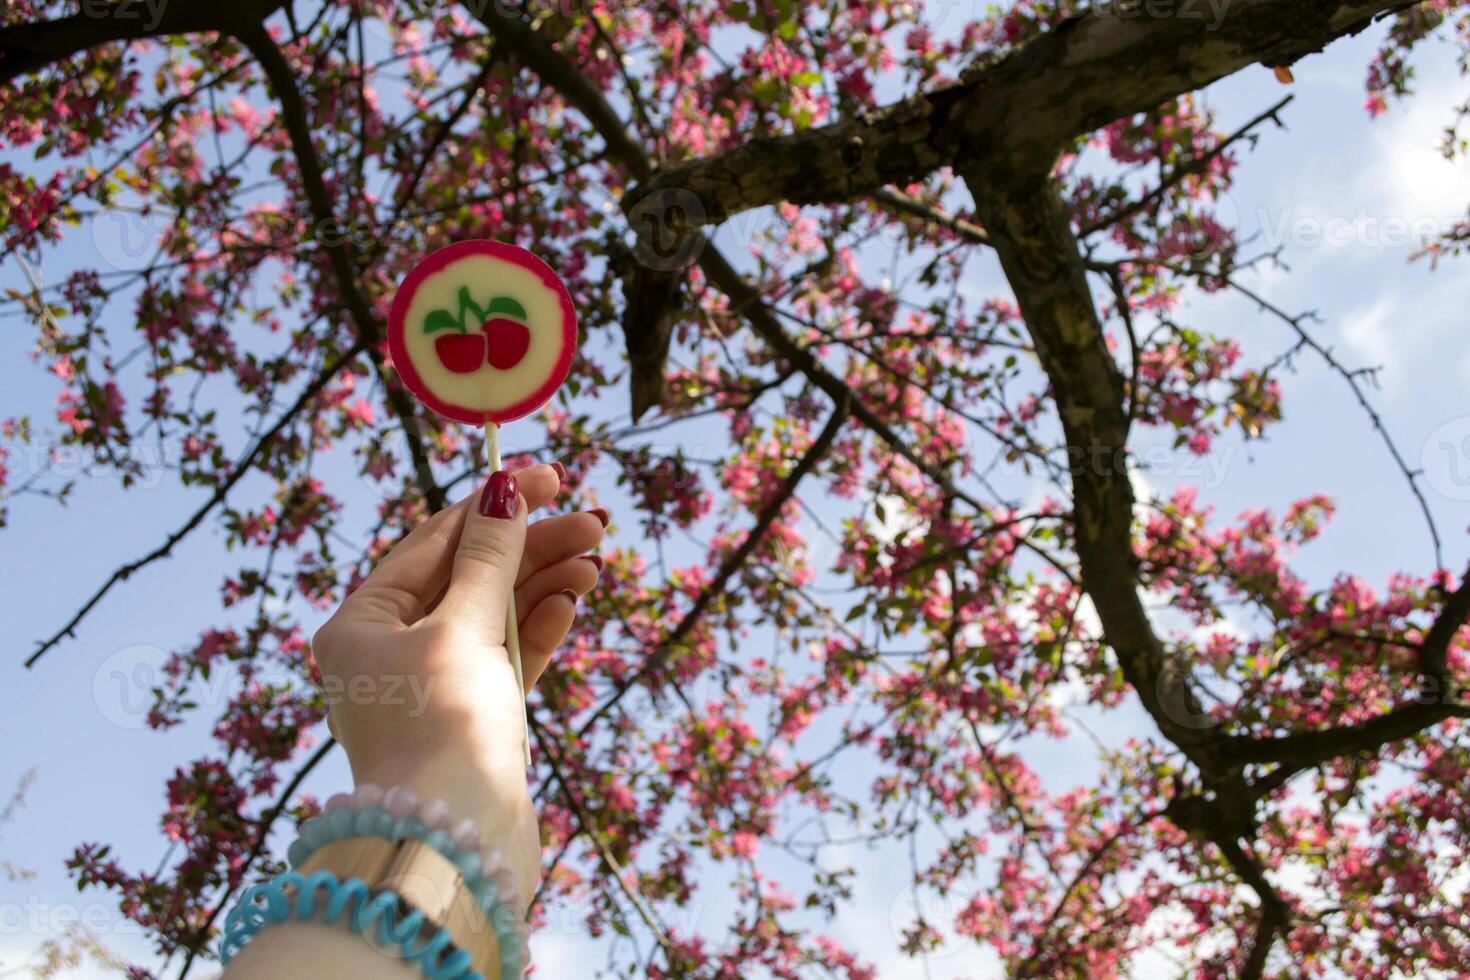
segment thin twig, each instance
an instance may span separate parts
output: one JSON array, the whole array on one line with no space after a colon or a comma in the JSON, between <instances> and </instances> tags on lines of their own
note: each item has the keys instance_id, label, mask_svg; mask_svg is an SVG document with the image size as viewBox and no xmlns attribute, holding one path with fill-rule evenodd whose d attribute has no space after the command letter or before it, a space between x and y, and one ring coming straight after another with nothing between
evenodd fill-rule
<instances>
[{"instance_id":1,"label":"thin twig","mask_svg":"<svg viewBox=\"0 0 1470 980\"><path fill-rule=\"evenodd\" d=\"M229 474L215 489L207 500L159 546L147 554L117 568L68 621L63 627L39 645L35 652L24 663L28 668L65 638L74 636L76 628L90 612L114 587L145 567L170 555L174 547L195 530L215 507L224 501L231 490L251 469L260 455L313 397L346 366L364 352L365 344L358 341L318 374L297 399L233 466Z\"/></svg>"},{"instance_id":2,"label":"thin twig","mask_svg":"<svg viewBox=\"0 0 1470 980\"><path fill-rule=\"evenodd\" d=\"M239 871L239 883L229 887L196 933L197 942L191 946L178 976L178 980L183 980L202 946L206 943L213 924L245 878L247 872L264 851L269 832L305 779L337 744L335 738L329 737L293 777L279 796L275 805L260 818L257 838Z\"/></svg>"}]
</instances>

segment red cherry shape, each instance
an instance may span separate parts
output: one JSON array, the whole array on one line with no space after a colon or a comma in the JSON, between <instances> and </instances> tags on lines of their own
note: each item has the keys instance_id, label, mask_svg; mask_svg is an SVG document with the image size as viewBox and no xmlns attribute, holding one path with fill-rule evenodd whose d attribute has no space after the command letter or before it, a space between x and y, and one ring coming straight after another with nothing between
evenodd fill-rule
<instances>
[{"instance_id":1,"label":"red cherry shape","mask_svg":"<svg viewBox=\"0 0 1470 980\"><path fill-rule=\"evenodd\" d=\"M509 370L522 360L530 346L531 336L527 326L515 320L504 317L493 317L483 323L482 330L486 340L488 361L495 368L501 370Z\"/></svg>"},{"instance_id":2,"label":"red cherry shape","mask_svg":"<svg viewBox=\"0 0 1470 980\"><path fill-rule=\"evenodd\" d=\"M470 373L478 369L485 359L486 337L476 334L444 334L435 339L436 352L441 362L449 371L461 374Z\"/></svg>"}]
</instances>

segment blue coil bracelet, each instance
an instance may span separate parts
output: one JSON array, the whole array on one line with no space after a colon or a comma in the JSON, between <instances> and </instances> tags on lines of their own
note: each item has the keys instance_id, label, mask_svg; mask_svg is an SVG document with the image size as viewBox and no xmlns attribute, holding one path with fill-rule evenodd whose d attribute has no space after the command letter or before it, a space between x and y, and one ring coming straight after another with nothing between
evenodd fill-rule
<instances>
[{"instance_id":1,"label":"blue coil bracelet","mask_svg":"<svg viewBox=\"0 0 1470 980\"><path fill-rule=\"evenodd\" d=\"M265 925L289 919L322 921L354 928L384 953L415 961L430 980L509 980L520 975L529 963L529 951L515 883L497 848L480 846L478 829L468 820L450 827L448 806L437 800L421 805L411 789L363 786L353 793L334 796L322 814L305 822L286 856L294 869L248 889L226 920L220 958L227 963Z\"/></svg>"}]
</instances>

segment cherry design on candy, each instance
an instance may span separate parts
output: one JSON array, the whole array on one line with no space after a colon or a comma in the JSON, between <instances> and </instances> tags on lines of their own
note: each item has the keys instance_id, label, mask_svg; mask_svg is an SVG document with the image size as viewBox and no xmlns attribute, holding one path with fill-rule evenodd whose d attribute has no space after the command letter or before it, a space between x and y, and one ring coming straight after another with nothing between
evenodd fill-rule
<instances>
[{"instance_id":1,"label":"cherry design on candy","mask_svg":"<svg viewBox=\"0 0 1470 980\"><path fill-rule=\"evenodd\" d=\"M529 348L531 338L529 329L524 322L528 318L524 307L511 296L494 296L482 307L473 300L468 287L459 289L457 315L443 309L434 309L424 318L424 334L443 332L435 341L435 350L444 367L454 373L471 373L487 362L497 370L509 370L521 361Z\"/></svg>"}]
</instances>

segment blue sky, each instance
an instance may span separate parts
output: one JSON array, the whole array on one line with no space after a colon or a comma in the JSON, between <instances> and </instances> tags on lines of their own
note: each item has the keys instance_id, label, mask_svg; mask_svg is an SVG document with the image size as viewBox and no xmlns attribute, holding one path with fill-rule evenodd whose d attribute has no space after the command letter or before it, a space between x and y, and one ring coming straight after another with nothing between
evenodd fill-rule
<instances>
[{"instance_id":1,"label":"blue sky","mask_svg":"<svg viewBox=\"0 0 1470 980\"><path fill-rule=\"evenodd\" d=\"M0 688L0 789L6 789L31 765L39 771L25 808L0 833L0 857L38 871L35 883L0 883L0 977L24 962L41 939L81 917L121 954L148 963L144 937L119 920L110 895L77 895L60 864L78 840L109 840L126 867L153 866L166 856L157 825L165 779L176 764L204 748L208 729L197 723L163 736L147 731L121 693L135 692L166 653L217 619L221 535L211 524L109 597L69 641L28 672L19 666L37 638L52 632L113 567L150 549L199 499L155 472L156 484L120 495L110 479L81 480L69 508L30 498L14 500L10 527L0 533L0 593L8 629ZM1446 564L1458 570L1466 560L1470 454L1459 457L1470 431L1470 347L1464 340L1465 270L1453 261L1433 274L1397 236L1402 228L1447 226L1470 202L1470 169L1439 156L1439 136L1466 87L1445 44L1420 63L1419 96L1371 122L1361 108L1364 69L1381 32L1375 29L1298 64L1286 132L1267 127L1259 147L1243 159L1230 200L1243 232L1282 242L1290 271L1262 271L1251 285L1287 310L1317 309L1316 335L1352 367L1382 365L1375 403L1411 464L1426 466L1425 488L1445 540ZM1330 492L1340 509L1327 534L1301 554L1298 566L1316 585L1349 570L1379 584L1393 570L1428 571L1431 553L1419 514L1399 474L1342 381L1305 353L1283 381L1285 422L1251 445L1226 437L1198 475L1180 474L1181 458L1140 478L1141 485L1165 494L1184 475L1227 517L1251 505L1279 508L1308 493ZM847 855L862 870L853 904L829 930L878 964L881 978L998 976L986 958L958 946L925 965L895 956L896 930L909 920L902 864L858 850ZM13 318L0 319L0 416L49 413L57 382L27 358L32 334ZM1237 337L1251 360L1269 359L1292 342L1286 328L1238 298L1191 297L1188 318L1200 328ZM1208 91L1223 129L1235 128L1286 92L1265 68L1252 68ZM1092 744L1081 737L1027 745L1027 754L1056 791L1086 780L1094 765ZM566 918L532 944L549 977L580 975L598 949ZM106 232L76 234L41 271L52 282L70 265L113 259L123 243ZM1148 729L1136 711L1086 718L1105 739ZM969 286L978 298L1004 289L993 259L980 258ZM312 776L307 788L324 796L347 783L340 756ZM1165 961L1157 954L1136 964L1139 977L1164 976ZM17 265L0 267L0 286L26 287ZM690 910L707 927L721 920L721 909ZM830 548L815 537L814 560L830 560ZM629 522L619 540L632 544L637 528ZM368 507L371 491L363 487L353 505ZM88 966L64 976L103 975Z\"/></svg>"}]
</instances>

